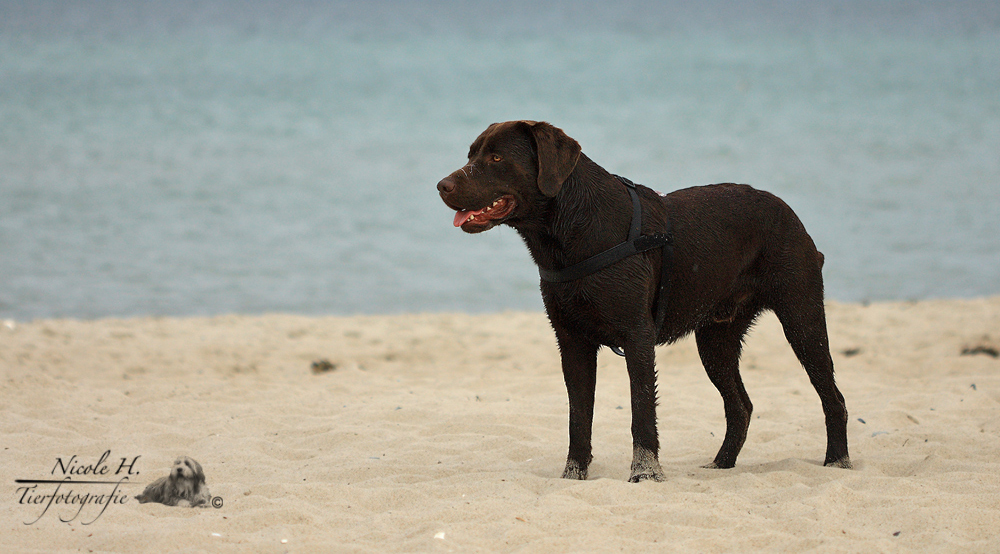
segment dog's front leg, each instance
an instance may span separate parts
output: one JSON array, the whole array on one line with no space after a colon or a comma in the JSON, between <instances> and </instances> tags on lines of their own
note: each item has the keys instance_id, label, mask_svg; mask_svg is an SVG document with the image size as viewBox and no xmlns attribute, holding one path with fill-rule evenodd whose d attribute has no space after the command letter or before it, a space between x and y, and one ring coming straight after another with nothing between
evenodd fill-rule
<instances>
[{"instance_id":1,"label":"dog's front leg","mask_svg":"<svg viewBox=\"0 0 1000 554\"><path fill-rule=\"evenodd\" d=\"M633 459L629 482L639 482L645 480L664 481L664 475L658 459L659 444L656 423L656 381L654 345L655 339L654 332L642 333L625 347L626 362L630 381L632 415Z\"/></svg>"},{"instance_id":2,"label":"dog's front leg","mask_svg":"<svg viewBox=\"0 0 1000 554\"><path fill-rule=\"evenodd\" d=\"M597 353L599 346L580 337L572 335L558 325L554 324L561 355L562 369L569 399L569 449L563 478L585 480L588 473L588 467L592 459L592 445L591 441L596 379Z\"/></svg>"}]
</instances>

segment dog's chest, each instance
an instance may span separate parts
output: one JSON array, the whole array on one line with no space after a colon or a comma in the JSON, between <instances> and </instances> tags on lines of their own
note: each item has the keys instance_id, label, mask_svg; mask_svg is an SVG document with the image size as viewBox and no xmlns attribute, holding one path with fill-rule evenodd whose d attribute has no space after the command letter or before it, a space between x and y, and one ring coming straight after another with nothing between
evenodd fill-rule
<instances>
[{"instance_id":1,"label":"dog's chest","mask_svg":"<svg viewBox=\"0 0 1000 554\"><path fill-rule=\"evenodd\" d=\"M593 294L593 289L573 290L575 287L560 287L562 290L543 293L543 300L546 306L547 315L554 324L568 330L571 334L584 337L590 342L610 346L622 346L624 338L623 330L628 324L622 316L621 305L609 298Z\"/></svg>"}]
</instances>

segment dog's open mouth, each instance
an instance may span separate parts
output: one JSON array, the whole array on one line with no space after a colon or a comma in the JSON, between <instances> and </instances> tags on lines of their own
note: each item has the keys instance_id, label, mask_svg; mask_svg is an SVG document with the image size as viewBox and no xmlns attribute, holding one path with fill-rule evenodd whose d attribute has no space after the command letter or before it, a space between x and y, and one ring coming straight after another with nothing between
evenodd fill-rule
<instances>
[{"instance_id":1,"label":"dog's open mouth","mask_svg":"<svg viewBox=\"0 0 1000 554\"><path fill-rule=\"evenodd\" d=\"M479 227L490 227L509 215L514 209L516 204L514 198L508 194L497 199L490 205L484 208L476 210L457 210L454 221L454 226L462 228L467 231Z\"/></svg>"}]
</instances>

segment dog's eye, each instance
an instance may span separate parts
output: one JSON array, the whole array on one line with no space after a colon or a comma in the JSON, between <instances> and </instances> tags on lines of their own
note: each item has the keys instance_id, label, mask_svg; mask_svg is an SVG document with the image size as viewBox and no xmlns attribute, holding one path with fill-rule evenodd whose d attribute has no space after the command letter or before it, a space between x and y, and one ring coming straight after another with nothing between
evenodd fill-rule
<instances>
[{"instance_id":1,"label":"dog's eye","mask_svg":"<svg viewBox=\"0 0 1000 554\"><path fill-rule=\"evenodd\" d=\"M497 154L493 154L491 157L492 162L497 163L501 161L502 161L503 158L499 155Z\"/></svg>"}]
</instances>

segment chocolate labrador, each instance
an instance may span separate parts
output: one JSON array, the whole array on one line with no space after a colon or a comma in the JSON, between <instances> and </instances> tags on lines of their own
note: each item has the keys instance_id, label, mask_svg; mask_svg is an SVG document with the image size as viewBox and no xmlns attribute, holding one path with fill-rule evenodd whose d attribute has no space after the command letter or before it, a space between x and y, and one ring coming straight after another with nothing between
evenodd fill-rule
<instances>
[{"instance_id":1,"label":"chocolate labrador","mask_svg":"<svg viewBox=\"0 0 1000 554\"><path fill-rule=\"evenodd\" d=\"M822 274L823 258L794 212L778 197L745 185L721 184L683 189L664 196L606 171L583 154L578 142L546 122L513 121L490 125L470 146L468 164L437 183L441 198L456 214L453 225L474 234L504 223L519 232L540 272L542 301L556 335L569 402L569 450L563 478L586 479L590 461L597 355L600 346L608 346L625 355L631 390L633 453L630 481L662 480L656 419L657 398L653 348L694 332L700 357L710 379L723 397L727 428L721 448L708 468L733 468L747 434L753 407L739 375L739 360L744 336L761 312L772 309L780 321L786 337L822 402L827 432L826 466L850 468L844 398L836 386L825 320Z\"/></svg>"}]
</instances>

